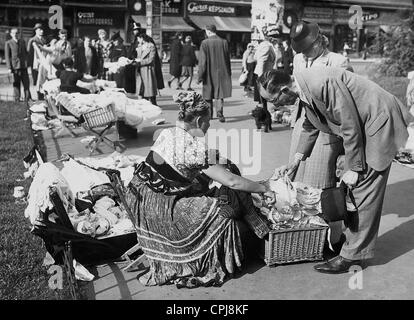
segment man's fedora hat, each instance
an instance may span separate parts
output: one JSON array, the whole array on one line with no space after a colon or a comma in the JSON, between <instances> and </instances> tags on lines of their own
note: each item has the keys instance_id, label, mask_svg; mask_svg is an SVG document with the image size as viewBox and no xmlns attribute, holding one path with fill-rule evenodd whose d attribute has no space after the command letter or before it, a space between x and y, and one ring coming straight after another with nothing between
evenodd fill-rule
<instances>
[{"instance_id":1,"label":"man's fedora hat","mask_svg":"<svg viewBox=\"0 0 414 320\"><path fill-rule=\"evenodd\" d=\"M301 21L292 27L291 33L290 35L291 39L292 47L295 52L300 53L304 51L310 47L317 39L320 32L319 26L315 23L305 22L307 21Z\"/></svg>"},{"instance_id":2,"label":"man's fedora hat","mask_svg":"<svg viewBox=\"0 0 414 320\"><path fill-rule=\"evenodd\" d=\"M40 23L36 23L33 29L35 31L38 29L43 29L43 25Z\"/></svg>"}]
</instances>

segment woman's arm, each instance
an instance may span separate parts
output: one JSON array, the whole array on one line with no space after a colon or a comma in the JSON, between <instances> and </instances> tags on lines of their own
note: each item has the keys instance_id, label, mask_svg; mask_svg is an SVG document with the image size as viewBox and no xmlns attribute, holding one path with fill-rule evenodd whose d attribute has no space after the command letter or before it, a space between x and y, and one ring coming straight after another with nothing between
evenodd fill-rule
<instances>
[{"instance_id":1,"label":"woman's arm","mask_svg":"<svg viewBox=\"0 0 414 320\"><path fill-rule=\"evenodd\" d=\"M216 181L232 189L244 191L251 193L264 193L270 191L265 185L250 180L234 174L225 169L222 165L213 165L203 171L207 176Z\"/></svg>"}]
</instances>

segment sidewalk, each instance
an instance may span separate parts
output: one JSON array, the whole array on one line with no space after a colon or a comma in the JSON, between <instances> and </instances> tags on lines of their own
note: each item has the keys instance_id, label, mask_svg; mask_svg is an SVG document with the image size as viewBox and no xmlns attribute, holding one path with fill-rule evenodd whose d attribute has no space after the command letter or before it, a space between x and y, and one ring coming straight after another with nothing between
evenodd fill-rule
<instances>
[{"instance_id":1,"label":"sidewalk","mask_svg":"<svg viewBox=\"0 0 414 320\"><path fill-rule=\"evenodd\" d=\"M314 262L279 266L270 269L260 259L251 259L245 262L242 274L228 281L221 288L178 289L174 286L148 287L142 286L136 278L139 272L126 273L121 270L126 263L111 263L98 266L90 271L96 275L95 281L88 284L89 299L135 299L139 300L154 299L197 299L208 300L221 299L250 300L275 299L414 299L414 279L411 275L414 262L414 208L412 204L412 191L414 187L414 170L393 163L387 189L377 245L376 257L368 268L363 271L363 289L351 289L349 285L351 274L327 275L313 271ZM253 146L250 141L242 140L239 144L250 145L249 153L261 165L261 171L249 177L257 181L269 177L275 168L287 162L291 129L285 126L275 125L274 130L269 133L260 133L261 142ZM225 101L224 113L228 121L224 124L212 119L211 128L235 129L237 133L242 129L254 129L254 120L247 114L255 105L249 98L245 98L241 88L237 83L239 71L235 69L233 73L233 97ZM171 97L175 90L166 88L162 90L158 102L164 113L160 116L168 121L165 125L157 126L147 123L142 126L136 140L127 142L127 154L136 154L145 156L153 142L153 135L157 130L173 125L177 116L177 107L172 101ZM79 142L81 137L73 139L69 137L55 139L51 131L43 131L49 161L58 158L63 152L69 152L77 156L87 156L87 151ZM200 91L200 86L193 85L194 90Z\"/></svg>"}]
</instances>

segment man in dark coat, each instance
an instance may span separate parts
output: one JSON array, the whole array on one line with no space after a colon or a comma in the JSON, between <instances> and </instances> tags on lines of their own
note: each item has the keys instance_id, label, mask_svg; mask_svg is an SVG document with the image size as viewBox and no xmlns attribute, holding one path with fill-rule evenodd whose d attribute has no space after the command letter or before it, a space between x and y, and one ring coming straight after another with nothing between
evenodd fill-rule
<instances>
[{"instance_id":1,"label":"man in dark coat","mask_svg":"<svg viewBox=\"0 0 414 320\"><path fill-rule=\"evenodd\" d=\"M112 46L110 51L109 56L111 62L116 62L118 61L120 57L126 57L127 55L126 49L124 45L123 44L123 40L121 36L119 31L111 37L111 41L113 41L113 46ZM124 88L125 86L125 67L121 67L117 72L113 74L113 79L116 83L118 88Z\"/></svg>"},{"instance_id":2,"label":"man in dark coat","mask_svg":"<svg viewBox=\"0 0 414 320\"><path fill-rule=\"evenodd\" d=\"M137 37L141 32L145 32L141 27L139 23L134 22L133 27L134 41L131 45L128 51L128 59L134 60L137 56L137 52L136 50L139 44L138 45ZM156 51L154 63L154 66L157 84L157 88L160 90L164 88L164 83L162 69L162 63L157 50ZM129 66L126 70L128 81L132 75L131 69ZM135 66L134 68L133 79L135 86ZM150 37L151 42L156 46L154 40ZM128 85L128 89L130 89L127 79L125 85ZM127 92L133 92L129 91L126 89Z\"/></svg>"},{"instance_id":3,"label":"man in dark coat","mask_svg":"<svg viewBox=\"0 0 414 320\"><path fill-rule=\"evenodd\" d=\"M408 136L407 126L413 119L403 103L375 83L363 77L340 68L326 67L311 67L295 73L292 79L288 74L274 70L263 74L259 80L261 95L269 101L277 101L284 95L299 95L306 109L306 115L300 140L294 159L290 164L277 169L275 175L294 174L300 163L310 155L320 132L331 134L341 139L345 150L344 171L341 180L349 187L354 198L357 210L357 218L354 225L349 225L345 232L346 240L339 255L324 263L314 266L318 272L329 273L346 273L352 265L362 265L366 259L373 258L380 222L385 191L392 161L400 148L405 146Z\"/></svg>"},{"instance_id":4,"label":"man in dark coat","mask_svg":"<svg viewBox=\"0 0 414 320\"><path fill-rule=\"evenodd\" d=\"M36 86L38 76L38 72L40 63L40 59L34 49L33 44L34 42L40 47L46 44L46 40L43 35L44 32L42 24L36 23L34 28L35 34L32 38L30 38L28 42L27 49L28 55L27 66L31 68L32 77L33 81L33 85ZM43 94L38 91L37 94L39 100L43 99Z\"/></svg>"},{"instance_id":5,"label":"man in dark coat","mask_svg":"<svg viewBox=\"0 0 414 320\"><path fill-rule=\"evenodd\" d=\"M206 27L206 33L208 38L202 41L200 48L199 60L198 83L203 83L203 98L211 105L211 118L213 115L213 99L219 100L217 108L217 116L220 122L225 122L223 111L224 98L231 97L232 89L230 56L227 41L216 35L216 25L211 25Z\"/></svg>"},{"instance_id":6,"label":"man in dark coat","mask_svg":"<svg viewBox=\"0 0 414 320\"><path fill-rule=\"evenodd\" d=\"M13 85L14 95L15 101L20 101L20 83L22 83L24 88L24 97L25 101L31 100L30 87L30 82L27 70L27 50L26 45L23 39L18 39L18 29L13 27L10 31L11 39L5 43L5 50L6 64L9 72L13 74Z\"/></svg>"},{"instance_id":7,"label":"man in dark coat","mask_svg":"<svg viewBox=\"0 0 414 320\"><path fill-rule=\"evenodd\" d=\"M171 87L171 83L176 79L177 79L177 90L182 89L180 78L182 73L182 69L181 62L183 45L182 42L183 35L181 32L177 32L175 36L171 43L170 50L170 72L171 78L168 82L168 86Z\"/></svg>"},{"instance_id":8,"label":"man in dark coat","mask_svg":"<svg viewBox=\"0 0 414 320\"><path fill-rule=\"evenodd\" d=\"M74 66L77 71L83 74L88 74L94 76L98 75L99 69L99 60L97 52L95 48L91 44L91 38L88 36L84 36L83 43L79 45L76 51L75 56Z\"/></svg>"}]
</instances>

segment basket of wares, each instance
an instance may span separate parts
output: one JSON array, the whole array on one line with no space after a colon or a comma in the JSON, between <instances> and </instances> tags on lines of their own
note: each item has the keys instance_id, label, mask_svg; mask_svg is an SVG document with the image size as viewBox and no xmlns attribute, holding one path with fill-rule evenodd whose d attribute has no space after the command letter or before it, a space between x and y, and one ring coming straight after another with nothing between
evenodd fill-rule
<instances>
[{"instance_id":1,"label":"basket of wares","mask_svg":"<svg viewBox=\"0 0 414 320\"><path fill-rule=\"evenodd\" d=\"M321 212L321 207L320 200L321 190L296 182L291 182L289 178L286 176L275 180L268 180L271 189L274 193L274 197L270 198L260 194L253 194L253 201L256 207L260 209L261 214L267 218L271 229L267 236L263 239L260 254L268 266L305 261L317 261L323 259L323 250L326 239L329 226L320 216Z\"/></svg>"}]
</instances>

